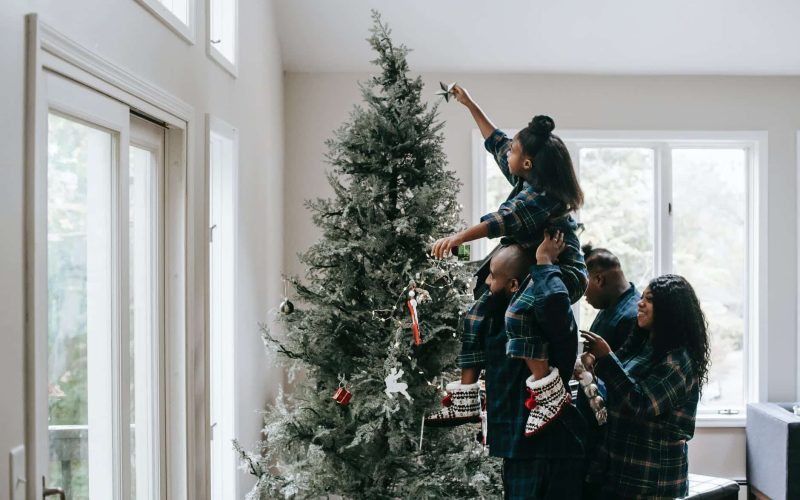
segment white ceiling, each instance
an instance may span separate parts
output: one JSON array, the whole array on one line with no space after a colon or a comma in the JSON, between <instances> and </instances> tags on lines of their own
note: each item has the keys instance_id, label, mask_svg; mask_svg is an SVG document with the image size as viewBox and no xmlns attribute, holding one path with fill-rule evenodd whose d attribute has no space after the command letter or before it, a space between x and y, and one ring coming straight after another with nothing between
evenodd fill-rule
<instances>
[{"instance_id":1,"label":"white ceiling","mask_svg":"<svg viewBox=\"0 0 800 500\"><path fill-rule=\"evenodd\" d=\"M552 73L800 75L800 0L416 0L275 0L284 69L297 72L333 72L370 71L373 56L365 40L371 23L370 8L377 8L393 31L394 39L414 49L409 59L413 71Z\"/></svg>"}]
</instances>

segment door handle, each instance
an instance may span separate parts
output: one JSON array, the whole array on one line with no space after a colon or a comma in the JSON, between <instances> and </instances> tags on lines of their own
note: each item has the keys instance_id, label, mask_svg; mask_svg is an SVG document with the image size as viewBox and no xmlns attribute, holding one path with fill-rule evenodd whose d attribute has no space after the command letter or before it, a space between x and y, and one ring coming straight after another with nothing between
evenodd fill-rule
<instances>
[{"instance_id":1,"label":"door handle","mask_svg":"<svg viewBox=\"0 0 800 500\"><path fill-rule=\"evenodd\" d=\"M60 500L66 500L66 496L64 490L59 488L49 488L45 487L45 477L43 476L42 478L43 494L42 498L44 499L50 496L57 495L59 496Z\"/></svg>"},{"instance_id":2,"label":"door handle","mask_svg":"<svg viewBox=\"0 0 800 500\"><path fill-rule=\"evenodd\" d=\"M66 500L66 496L64 490L63 490L59 488L45 488L43 491L43 498L46 498L50 496L57 495L59 496L60 500Z\"/></svg>"}]
</instances>

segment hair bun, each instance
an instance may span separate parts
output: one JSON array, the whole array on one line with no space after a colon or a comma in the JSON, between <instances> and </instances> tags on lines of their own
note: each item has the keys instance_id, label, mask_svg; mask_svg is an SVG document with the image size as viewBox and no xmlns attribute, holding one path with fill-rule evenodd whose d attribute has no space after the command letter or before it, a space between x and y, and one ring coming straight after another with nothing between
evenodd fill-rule
<instances>
[{"instance_id":1,"label":"hair bun","mask_svg":"<svg viewBox=\"0 0 800 500\"><path fill-rule=\"evenodd\" d=\"M551 117L544 115L537 115L531 121L528 126L529 126L533 133L533 134L537 136L548 137L554 129L555 125L554 121Z\"/></svg>"}]
</instances>

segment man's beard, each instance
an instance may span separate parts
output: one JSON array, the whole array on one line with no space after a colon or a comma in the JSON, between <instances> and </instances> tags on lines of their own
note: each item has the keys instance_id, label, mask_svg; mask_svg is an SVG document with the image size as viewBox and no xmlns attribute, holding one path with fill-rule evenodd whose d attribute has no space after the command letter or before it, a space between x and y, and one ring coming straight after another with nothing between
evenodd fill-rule
<instances>
[{"instance_id":1,"label":"man's beard","mask_svg":"<svg viewBox=\"0 0 800 500\"><path fill-rule=\"evenodd\" d=\"M495 294L490 293L487 303L489 312L492 313L502 310L503 312L507 309L510 302L510 296L502 292Z\"/></svg>"}]
</instances>

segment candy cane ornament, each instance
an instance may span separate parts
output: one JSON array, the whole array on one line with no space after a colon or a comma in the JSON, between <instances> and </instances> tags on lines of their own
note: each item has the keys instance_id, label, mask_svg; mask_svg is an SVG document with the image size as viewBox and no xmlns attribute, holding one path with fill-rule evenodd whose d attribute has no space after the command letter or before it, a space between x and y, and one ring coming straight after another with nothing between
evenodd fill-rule
<instances>
[{"instance_id":1,"label":"candy cane ornament","mask_svg":"<svg viewBox=\"0 0 800 500\"><path fill-rule=\"evenodd\" d=\"M417 309L418 304L416 298L416 293L413 289L408 293L409 299L407 303L410 312L412 324L412 329L414 336L415 344L420 346L421 342Z\"/></svg>"}]
</instances>

